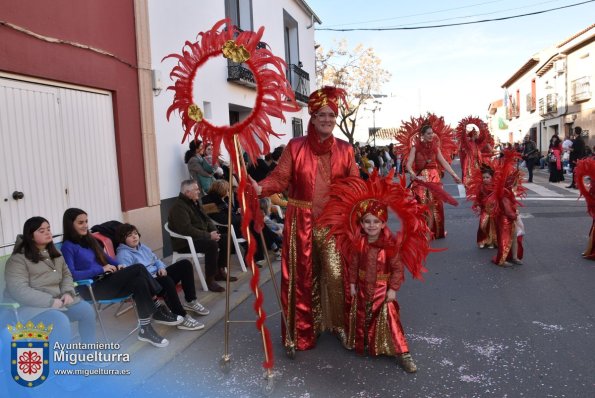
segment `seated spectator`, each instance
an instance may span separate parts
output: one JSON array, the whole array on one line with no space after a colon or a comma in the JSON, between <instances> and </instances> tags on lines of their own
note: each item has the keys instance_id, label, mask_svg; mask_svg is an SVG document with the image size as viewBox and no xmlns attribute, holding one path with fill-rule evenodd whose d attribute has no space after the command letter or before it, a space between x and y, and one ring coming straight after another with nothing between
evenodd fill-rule
<instances>
[{"instance_id":1,"label":"seated spectator","mask_svg":"<svg viewBox=\"0 0 595 398\"><path fill-rule=\"evenodd\" d=\"M170 342L158 334L151 325L151 319L158 323L169 325L177 325L183 322L183 318L172 314L166 306L159 301L154 301L153 296L161 292L162 288L151 276L142 264L136 264L126 267L107 255L100 246L99 242L89 233L87 213L80 209L74 208L68 208L63 215L63 236L62 253L74 280L94 279L93 290L96 299L110 299L127 296L131 294L136 306L139 318L140 329L137 338L141 341L145 341L157 347L166 347ZM78 291L87 301L91 299L87 288L83 286Z\"/></svg>"},{"instance_id":2,"label":"seated spectator","mask_svg":"<svg viewBox=\"0 0 595 398\"><path fill-rule=\"evenodd\" d=\"M271 205L275 205L280 207L283 212L285 213L288 202L287 198L281 193L277 193L269 196L270 202L271 200ZM280 223L284 222L283 218L277 213L277 209L273 206L271 209L271 217L276 221Z\"/></svg>"},{"instance_id":3,"label":"seated spectator","mask_svg":"<svg viewBox=\"0 0 595 398\"><path fill-rule=\"evenodd\" d=\"M203 150L202 141L198 140L192 140L189 144L189 149L185 155L185 161L187 164L188 170L192 179L198 183L202 190L202 193L207 192L215 178L214 177L214 169L203 157Z\"/></svg>"},{"instance_id":4,"label":"seated spectator","mask_svg":"<svg viewBox=\"0 0 595 398\"><path fill-rule=\"evenodd\" d=\"M117 228L116 235L118 243L116 256L119 263L128 266L141 263L163 289L161 293L164 297L166 303L173 313L184 318L183 322L177 326L178 329L187 330L202 330L205 326L190 316L187 311L192 311L199 315L208 315L209 311L197 301L192 263L186 259L181 260L167 267L153 252L150 248L140 242L140 234L134 225L126 223ZM179 299L176 286L180 281L186 298L183 306Z\"/></svg>"},{"instance_id":5,"label":"seated spectator","mask_svg":"<svg viewBox=\"0 0 595 398\"><path fill-rule=\"evenodd\" d=\"M213 151L213 147L211 143L206 143L204 151L204 155L203 157L205 162L213 168L214 178L219 179L223 177L224 173L219 160L213 161L213 157L212 155Z\"/></svg>"},{"instance_id":6,"label":"seated spectator","mask_svg":"<svg viewBox=\"0 0 595 398\"><path fill-rule=\"evenodd\" d=\"M272 249L274 251L277 260L281 260L281 252L283 232L284 224L279 223L271 219L271 202L268 197L259 199L259 204L264 217L264 221L265 225L263 229L263 233L268 249Z\"/></svg>"},{"instance_id":7,"label":"seated spectator","mask_svg":"<svg viewBox=\"0 0 595 398\"><path fill-rule=\"evenodd\" d=\"M197 251L205 254L205 273L208 290L216 292L224 292L224 288L214 281L225 281L227 277L225 269L227 268L227 235L219 233L215 225L204 211L199 200L200 189L194 180L184 180L181 184L180 193L176 201L170 209L168 218L169 228L179 234L192 237ZM172 249L178 252L189 252L189 248L186 240L171 237ZM230 275L231 282L238 279Z\"/></svg>"},{"instance_id":8,"label":"seated spectator","mask_svg":"<svg viewBox=\"0 0 595 398\"><path fill-rule=\"evenodd\" d=\"M82 300L76 295L72 277L64 258L54 245L49 222L41 217L32 217L25 222L23 228L23 234L18 236L13 253L7 261L5 271L5 279L6 283L5 298L20 304L19 315L24 324L29 319L35 324L42 322L47 326L53 323L52 340L68 344L71 340L71 322L77 321L81 342L86 343L96 343L96 329L95 312L90 304Z\"/></svg>"},{"instance_id":9,"label":"seated spectator","mask_svg":"<svg viewBox=\"0 0 595 398\"><path fill-rule=\"evenodd\" d=\"M201 201L207 214L216 222L227 226L229 202L229 183L225 180L216 180L211 186L207 194L201 198ZM241 233L241 217L239 209L234 199L232 209L232 224L237 234Z\"/></svg>"}]
</instances>

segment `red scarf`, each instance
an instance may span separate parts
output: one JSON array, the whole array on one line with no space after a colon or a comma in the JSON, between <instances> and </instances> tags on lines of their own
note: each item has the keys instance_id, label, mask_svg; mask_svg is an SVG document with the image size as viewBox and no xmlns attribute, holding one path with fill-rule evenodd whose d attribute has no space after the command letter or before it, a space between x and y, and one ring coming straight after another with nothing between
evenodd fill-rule
<instances>
[{"instance_id":1,"label":"red scarf","mask_svg":"<svg viewBox=\"0 0 595 398\"><path fill-rule=\"evenodd\" d=\"M327 139L321 142L320 143L319 135L316 129L312 123L311 118L308 125L307 136L308 142L311 148L316 155L319 156L330 152L335 142L335 137L332 135Z\"/></svg>"}]
</instances>

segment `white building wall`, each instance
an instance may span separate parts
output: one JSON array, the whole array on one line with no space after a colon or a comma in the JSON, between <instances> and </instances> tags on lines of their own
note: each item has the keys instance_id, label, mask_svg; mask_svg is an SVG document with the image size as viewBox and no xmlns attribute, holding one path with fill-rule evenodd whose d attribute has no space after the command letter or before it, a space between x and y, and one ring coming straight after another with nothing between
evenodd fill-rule
<instances>
[{"instance_id":1,"label":"white building wall","mask_svg":"<svg viewBox=\"0 0 595 398\"><path fill-rule=\"evenodd\" d=\"M170 71L176 64L175 59L167 59L162 62L162 58L172 53L180 53L185 41L195 41L198 33L211 29L214 24L225 17L225 1L206 2L191 0L177 0L174 5L164 0L150 0L149 11L151 38L152 67L161 77L163 89L154 99L155 118L158 152L160 191L161 199L171 198L178 195L180 181L189 177L182 157L188 147L187 143L181 144L183 133L180 117L172 113L169 123L166 119L166 111L173 101L173 91L164 89L173 83L169 78ZM284 8L298 23L300 60L303 64L302 68L310 74L310 88L315 89L315 68L314 28L306 29L311 23L311 17L304 12L294 0L269 1L263 0L252 0L253 30L257 31L260 26L266 26L262 40L269 45L274 55L285 59L283 12ZM227 61L222 57L216 57L209 60L204 66L200 68L195 81L195 102L205 110L205 116L215 124L224 125L229 124L229 105L232 104L248 108L253 108L256 93L254 89L227 82ZM286 134L282 139L271 138L271 148L288 141L292 136L292 117L302 118L305 131L308 119L307 108L303 108L301 112L285 114L286 124L271 117L272 125L276 132Z\"/></svg>"}]
</instances>

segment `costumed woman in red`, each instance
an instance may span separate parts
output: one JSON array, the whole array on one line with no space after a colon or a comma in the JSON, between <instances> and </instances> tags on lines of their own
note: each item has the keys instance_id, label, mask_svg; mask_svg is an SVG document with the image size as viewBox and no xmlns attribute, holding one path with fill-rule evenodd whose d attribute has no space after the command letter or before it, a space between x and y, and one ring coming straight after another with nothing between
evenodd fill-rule
<instances>
[{"instance_id":1,"label":"costumed woman in red","mask_svg":"<svg viewBox=\"0 0 595 398\"><path fill-rule=\"evenodd\" d=\"M463 184L467 185L467 181L471 176L473 170L477 170L480 166L492 157L493 138L490 134L486 123L479 118L470 116L461 120L458 124L455 130L459 145L459 154L462 170L462 178Z\"/></svg>"},{"instance_id":2,"label":"costumed woman in red","mask_svg":"<svg viewBox=\"0 0 595 398\"><path fill-rule=\"evenodd\" d=\"M419 205L405 185L406 179L402 177L400 183L393 183L393 172L382 179L375 170L367 181L357 177L350 177L339 181L331 186L331 197L319 222L330 227L330 234L334 235L341 253L348 261L348 278L351 289L346 297L348 316L347 340L345 346L363 355L367 351L371 356L382 355L394 356L406 372L413 373L417 368L411 356L400 319L396 293L404 280L404 264L415 278L421 279L421 273L426 271L423 265L430 249L427 237L429 230L425 220L425 206ZM402 229L394 235L386 225L390 209L400 218Z\"/></svg>"},{"instance_id":3,"label":"costumed woman in red","mask_svg":"<svg viewBox=\"0 0 595 398\"><path fill-rule=\"evenodd\" d=\"M595 185L593 182L593 178L595 178L595 158L586 158L584 159L578 160L574 170L574 180L580 191L581 196L585 197L588 211L593 219L593 222L589 234L589 238L587 248L581 255L586 259L595 260Z\"/></svg>"},{"instance_id":4,"label":"costumed woman in red","mask_svg":"<svg viewBox=\"0 0 595 398\"><path fill-rule=\"evenodd\" d=\"M327 229L319 225L318 220L329 198L331 184L340 178L359 175L352 147L346 142L332 136L339 110L339 100L345 101L345 90L333 87L325 87L312 93L309 98L308 109L311 116L306 136L290 140L280 158L278 164L268 177L258 183L256 189L261 197L289 190L289 194L283 235L281 299L291 333L287 333L282 323L283 344L288 348L292 343L290 337L294 337L297 350L305 350L314 348L317 336L324 330L330 330L344 340L344 297L347 287L343 282L343 264L335 248L334 240L327 241Z\"/></svg>"},{"instance_id":5,"label":"costumed woman in red","mask_svg":"<svg viewBox=\"0 0 595 398\"><path fill-rule=\"evenodd\" d=\"M404 123L396 137L397 142L397 149L404 158L405 170L410 174L412 181L412 189L419 203L427 206L426 220L431 230L433 239L440 239L445 237L443 198L439 194L441 190L444 194L441 181L442 170L446 170L452 177L456 183L460 184L461 180L453 170L448 162L456 148L452 138L452 129L444 123L444 118L430 114L426 117L420 117Z\"/></svg>"},{"instance_id":6,"label":"costumed woman in red","mask_svg":"<svg viewBox=\"0 0 595 398\"><path fill-rule=\"evenodd\" d=\"M500 266L522 265L523 250L522 239L524 228L520 219L518 209L520 202L516 199L525 195L525 189L522 185L522 175L516 166L520 156L517 152L511 149L503 151L503 156L498 162L494 162L495 168L493 180L494 189L486 199L486 206L493 207L496 220L496 227L498 251L492 261Z\"/></svg>"},{"instance_id":7,"label":"costumed woman in red","mask_svg":"<svg viewBox=\"0 0 595 398\"><path fill-rule=\"evenodd\" d=\"M472 208L475 213L479 215L479 224L477 234L477 244L482 250L484 247L493 248L497 245L496 222L494 211L494 205L487 202L487 198L493 193L494 187L493 181L494 173L494 165L488 160L478 168L473 170L466 183L467 200L472 201Z\"/></svg>"}]
</instances>

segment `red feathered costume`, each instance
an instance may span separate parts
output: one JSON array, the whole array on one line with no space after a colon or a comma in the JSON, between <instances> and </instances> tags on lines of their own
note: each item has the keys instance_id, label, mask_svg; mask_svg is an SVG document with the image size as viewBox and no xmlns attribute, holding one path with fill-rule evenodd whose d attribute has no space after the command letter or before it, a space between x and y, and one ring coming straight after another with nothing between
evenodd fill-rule
<instances>
[{"instance_id":1,"label":"red feathered costume","mask_svg":"<svg viewBox=\"0 0 595 398\"><path fill-rule=\"evenodd\" d=\"M490 248L497 246L496 221L493 203L488 203L487 199L494 192L494 183L493 179L495 166L493 162L487 160L479 167L473 170L466 183L467 200L472 201L472 208L475 213L479 215L479 224L477 234L477 245L481 248L487 247ZM489 181L484 181L484 174L492 176Z\"/></svg>"},{"instance_id":2,"label":"red feathered costume","mask_svg":"<svg viewBox=\"0 0 595 398\"><path fill-rule=\"evenodd\" d=\"M425 271L423 264L428 254L431 250L427 238L429 230L425 220L425 206L419 205L405 185L405 178L398 184L393 183L393 172L384 178L379 178L376 170L367 181L354 177L344 179L332 185L331 199L326 207L320 222L330 227L330 233L334 235L341 253L349 260L348 277L350 284L355 285L355 296L347 295L346 304L348 322L346 347L362 354L367 350L370 355L386 355L395 356L408 352L408 346L400 320L398 302L387 300L389 290L397 291L404 280L404 265L408 268L414 277L421 279L421 273ZM360 223L365 216L371 214L386 223L389 209L393 211L400 217L402 229L394 236L386 226L381 231L377 240L370 242Z\"/></svg>"},{"instance_id":3,"label":"red feathered costume","mask_svg":"<svg viewBox=\"0 0 595 398\"><path fill-rule=\"evenodd\" d=\"M521 203L516 199L525 195L525 189L522 185L522 176L516 166L520 156L515 150L504 150L504 155L498 162L494 162L495 170L493 179L494 183L494 188L491 194L487 197L485 202L487 206L493 207L496 221L496 227L498 250L497 255L491 260L496 264L503 267L507 261L520 260L523 256L522 236L517 236L517 226L519 214L517 210ZM513 239L517 241L517 253L512 253L513 243Z\"/></svg>"},{"instance_id":4,"label":"red feathered costume","mask_svg":"<svg viewBox=\"0 0 595 398\"><path fill-rule=\"evenodd\" d=\"M461 163L463 184L467 185L467 181L471 176L473 170L477 170L482 164L487 162L492 156L493 139L489 132L487 124L479 118L470 116L460 120L455 130L459 145L459 155Z\"/></svg>"},{"instance_id":5,"label":"red feathered costume","mask_svg":"<svg viewBox=\"0 0 595 398\"><path fill-rule=\"evenodd\" d=\"M580 190L581 196L585 197L588 212L593 219L592 225L589 234L589 238L587 248L582 254L583 257L590 260L595 260L595 184L593 180L595 179L595 159L591 158L578 160L574 170L575 175L574 180ZM588 183L584 182L587 177L588 179Z\"/></svg>"},{"instance_id":6,"label":"red feathered costume","mask_svg":"<svg viewBox=\"0 0 595 398\"><path fill-rule=\"evenodd\" d=\"M450 162L456 147L453 140L452 129L445 123L443 118L429 113L426 117L413 118L408 122L404 122L396 137L397 143L397 152L403 156L403 164L408 164L411 149L415 149L415 156L413 160L412 167L414 175L425 178L425 182L413 181L412 189L419 203L427 207L426 219L434 239L440 239L445 237L444 213L443 200L438 194L443 193L441 178L444 169L437 159L440 152L446 161ZM422 140L419 133L424 124L431 126L434 133L433 140L429 142ZM433 185L436 189L431 189Z\"/></svg>"},{"instance_id":7,"label":"red feathered costume","mask_svg":"<svg viewBox=\"0 0 595 398\"><path fill-rule=\"evenodd\" d=\"M343 264L332 240L327 242L327 229L320 227L317 221L329 199L331 183L340 178L359 175L352 148L347 142L331 137L321 143L311 119L308 126L308 135L290 140L273 172L258 184L262 187L261 197L289 189L289 196L283 233L281 299L291 333L287 333L282 323L283 343L287 347L294 343L298 351L314 348L319 333L324 330L333 330L344 340L344 319L343 312L345 288L343 281ZM345 96L344 90L331 87L325 87L311 94L308 106L310 115L327 106L337 115L339 99Z\"/></svg>"}]
</instances>

